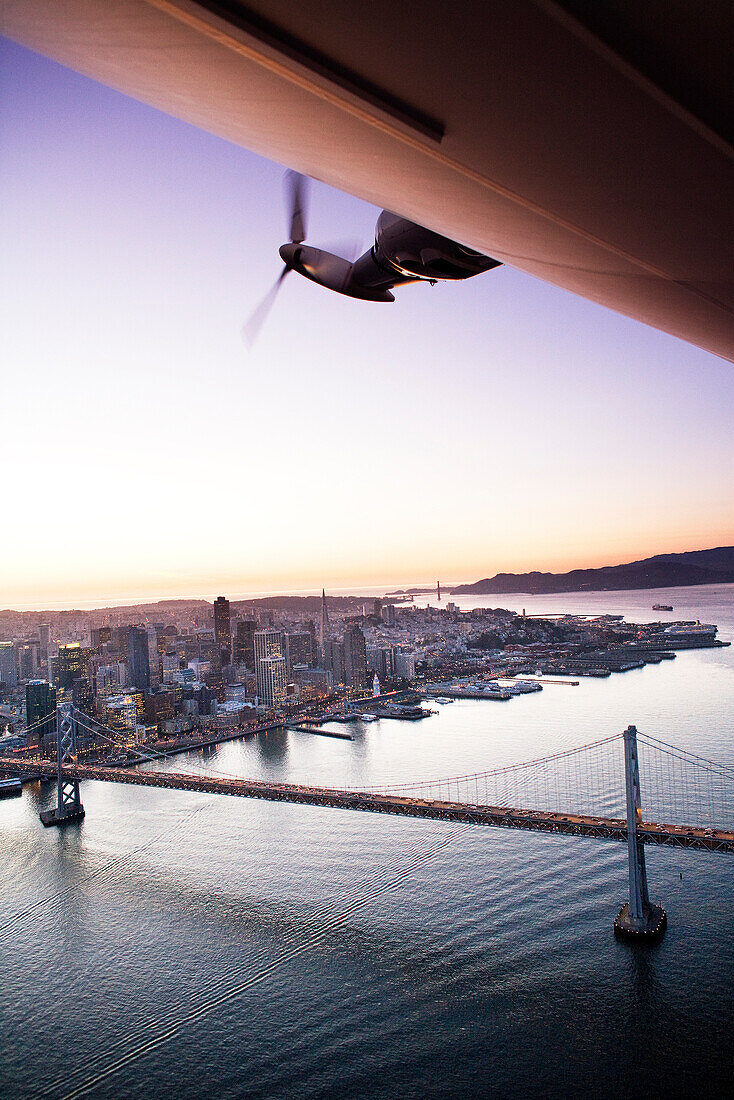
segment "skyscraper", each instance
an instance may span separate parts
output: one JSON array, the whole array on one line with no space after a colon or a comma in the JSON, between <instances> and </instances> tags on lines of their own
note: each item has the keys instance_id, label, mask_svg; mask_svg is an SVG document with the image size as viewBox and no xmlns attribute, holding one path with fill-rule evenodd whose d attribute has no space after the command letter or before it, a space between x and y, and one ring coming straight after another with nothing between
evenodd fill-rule
<instances>
[{"instance_id":1,"label":"skyscraper","mask_svg":"<svg viewBox=\"0 0 734 1100\"><path fill-rule=\"evenodd\" d=\"M343 648L344 660L344 674L346 685L354 689L361 690L367 687L368 677L365 638L358 624L352 622L345 631Z\"/></svg>"},{"instance_id":2,"label":"skyscraper","mask_svg":"<svg viewBox=\"0 0 734 1100\"><path fill-rule=\"evenodd\" d=\"M234 664L243 664L249 669L255 670L254 635L258 626L254 619L239 621L236 625L234 644Z\"/></svg>"},{"instance_id":3,"label":"skyscraper","mask_svg":"<svg viewBox=\"0 0 734 1100\"><path fill-rule=\"evenodd\" d=\"M4 683L7 687L11 687L15 686L17 682L16 655L15 647L13 641L0 641L0 683Z\"/></svg>"},{"instance_id":4,"label":"skyscraper","mask_svg":"<svg viewBox=\"0 0 734 1100\"><path fill-rule=\"evenodd\" d=\"M292 677L292 671L295 666L300 665L311 666L313 658L311 633L305 631L288 633L284 634L285 654L288 678Z\"/></svg>"},{"instance_id":5,"label":"skyscraper","mask_svg":"<svg viewBox=\"0 0 734 1100\"><path fill-rule=\"evenodd\" d=\"M44 748L44 741L48 741L54 733L56 728L56 691L47 681L39 680L31 680L26 685L26 727L35 727L29 735L29 743L38 743L40 747ZM40 722L41 718L48 721Z\"/></svg>"},{"instance_id":6,"label":"skyscraper","mask_svg":"<svg viewBox=\"0 0 734 1100\"><path fill-rule=\"evenodd\" d=\"M232 641L230 619L230 601L221 595L214 602L214 624L215 640L217 644L220 656L221 666L231 663Z\"/></svg>"},{"instance_id":7,"label":"skyscraper","mask_svg":"<svg viewBox=\"0 0 734 1100\"><path fill-rule=\"evenodd\" d=\"M160 686L161 680L161 668L160 653L158 647L158 635L157 630L153 627L147 627L146 632L148 651L149 675L149 682L151 689L155 690Z\"/></svg>"},{"instance_id":8,"label":"skyscraper","mask_svg":"<svg viewBox=\"0 0 734 1100\"><path fill-rule=\"evenodd\" d=\"M332 675L333 685L335 688L345 683L344 656L344 648L342 642L332 639L328 645L328 656L329 664L324 667L332 671Z\"/></svg>"},{"instance_id":9,"label":"skyscraper","mask_svg":"<svg viewBox=\"0 0 734 1100\"><path fill-rule=\"evenodd\" d=\"M128 669L130 686L147 691L150 687L150 668L148 650L148 639L146 631L137 627L129 627L127 634L127 645Z\"/></svg>"},{"instance_id":10,"label":"skyscraper","mask_svg":"<svg viewBox=\"0 0 734 1100\"><path fill-rule=\"evenodd\" d=\"M39 653L40 647L38 642L33 641L31 642L18 642L16 646L16 658L19 678L20 680L37 678L40 670L39 659Z\"/></svg>"},{"instance_id":11,"label":"skyscraper","mask_svg":"<svg viewBox=\"0 0 734 1100\"><path fill-rule=\"evenodd\" d=\"M287 693L286 660L281 656L268 656L260 659L258 663L257 677L258 681L258 694L263 704L273 707L286 701Z\"/></svg>"},{"instance_id":12,"label":"skyscraper","mask_svg":"<svg viewBox=\"0 0 734 1100\"><path fill-rule=\"evenodd\" d=\"M104 625L99 627L91 629L91 642L93 648L98 648L102 645L111 643L112 639L112 628L108 625Z\"/></svg>"},{"instance_id":13,"label":"skyscraper","mask_svg":"<svg viewBox=\"0 0 734 1100\"><path fill-rule=\"evenodd\" d=\"M90 654L90 649L82 648L77 642L59 646L55 673L56 685L63 689L70 689L74 679L84 676L87 670L87 664Z\"/></svg>"},{"instance_id":14,"label":"skyscraper","mask_svg":"<svg viewBox=\"0 0 734 1100\"><path fill-rule=\"evenodd\" d=\"M321 614L319 638L321 663L323 668L327 669L331 669L331 652L330 645L331 641L328 611L324 589L322 589L321 606Z\"/></svg>"},{"instance_id":15,"label":"skyscraper","mask_svg":"<svg viewBox=\"0 0 734 1100\"><path fill-rule=\"evenodd\" d=\"M279 630L258 630L253 635L257 689L258 696L265 701L272 702L268 697L272 690L270 665L266 668L266 663L276 659L281 659L283 680L286 680L285 660L283 656L283 635ZM283 687L283 698L285 695L285 681Z\"/></svg>"},{"instance_id":16,"label":"skyscraper","mask_svg":"<svg viewBox=\"0 0 734 1100\"><path fill-rule=\"evenodd\" d=\"M89 715L94 716L94 698L91 681L86 676L75 679L72 684L72 703L75 708Z\"/></svg>"}]
</instances>

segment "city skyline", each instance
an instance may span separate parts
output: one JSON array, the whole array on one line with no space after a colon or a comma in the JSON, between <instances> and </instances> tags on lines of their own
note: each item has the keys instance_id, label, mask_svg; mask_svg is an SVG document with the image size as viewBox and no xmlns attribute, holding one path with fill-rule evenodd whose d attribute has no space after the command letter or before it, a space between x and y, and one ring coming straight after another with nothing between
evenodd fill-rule
<instances>
[{"instance_id":1,"label":"city skyline","mask_svg":"<svg viewBox=\"0 0 734 1100\"><path fill-rule=\"evenodd\" d=\"M150 109L6 41L0 41L9 94L1 98L4 300L7 359L3 424L6 452L20 473L5 480L4 607L41 607L229 593L261 593L431 583L436 576L459 583L502 571L588 567L734 542L734 466L726 443L734 390L730 364L506 267L464 286L410 287L390 308L343 300L301 280L289 280L253 353L241 343L240 327L279 269L277 248L285 237L281 167ZM369 243L377 210L318 183L313 190L313 242L355 235Z\"/></svg>"}]
</instances>

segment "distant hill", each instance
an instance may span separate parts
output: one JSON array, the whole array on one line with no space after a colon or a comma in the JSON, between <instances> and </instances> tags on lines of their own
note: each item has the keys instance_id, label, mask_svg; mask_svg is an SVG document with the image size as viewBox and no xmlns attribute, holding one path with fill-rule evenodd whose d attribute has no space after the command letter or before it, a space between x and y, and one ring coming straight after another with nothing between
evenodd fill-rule
<instances>
[{"instance_id":1,"label":"distant hill","mask_svg":"<svg viewBox=\"0 0 734 1100\"><path fill-rule=\"evenodd\" d=\"M734 582L734 547L720 547L712 549L656 556L630 563L593 569L578 569L562 574L546 573L535 571L521 574L501 573L474 583L451 588L451 594L506 594L513 593L544 594L586 591L606 591L685 586Z\"/></svg>"}]
</instances>

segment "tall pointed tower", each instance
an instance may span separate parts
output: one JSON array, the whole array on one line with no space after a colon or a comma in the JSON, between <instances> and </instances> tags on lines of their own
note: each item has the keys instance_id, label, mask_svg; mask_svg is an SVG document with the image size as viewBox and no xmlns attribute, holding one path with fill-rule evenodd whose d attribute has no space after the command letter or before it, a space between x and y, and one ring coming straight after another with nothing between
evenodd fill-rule
<instances>
[{"instance_id":1,"label":"tall pointed tower","mask_svg":"<svg viewBox=\"0 0 734 1100\"><path fill-rule=\"evenodd\" d=\"M321 667L327 669L331 668L331 658L330 645L331 639L327 603L324 589L322 589L321 606L320 634L319 639L320 645Z\"/></svg>"}]
</instances>

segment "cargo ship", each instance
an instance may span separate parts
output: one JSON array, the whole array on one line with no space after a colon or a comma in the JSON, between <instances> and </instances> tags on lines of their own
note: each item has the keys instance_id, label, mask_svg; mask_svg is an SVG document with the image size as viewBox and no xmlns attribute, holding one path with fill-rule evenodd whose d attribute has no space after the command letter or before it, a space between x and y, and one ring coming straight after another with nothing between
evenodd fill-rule
<instances>
[{"instance_id":1,"label":"cargo ship","mask_svg":"<svg viewBox=\"0 0 734 1100\"><path fill-rule=\"evenodd\" d=\"M656 604L652 606L652 610L661 611L672 611L674 606L670 605Z\"/></svg>"}]
</instances>

